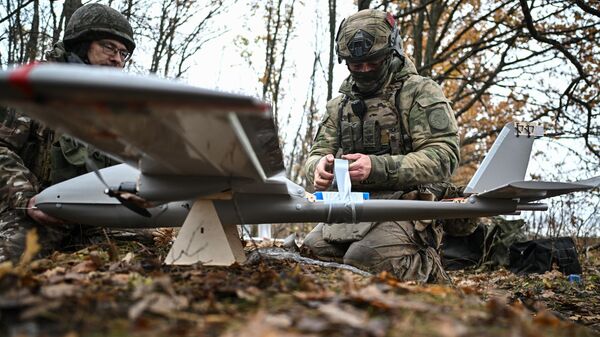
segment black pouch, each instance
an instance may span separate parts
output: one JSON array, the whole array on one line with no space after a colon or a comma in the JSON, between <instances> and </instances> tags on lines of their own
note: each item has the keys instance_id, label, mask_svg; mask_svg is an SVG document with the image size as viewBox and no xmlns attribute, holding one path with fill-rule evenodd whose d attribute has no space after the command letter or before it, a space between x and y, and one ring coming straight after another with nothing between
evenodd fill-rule
<instances>
[{"instance_id":1,"label":"black pouch","mask_svg":"<svg viewBox=\"0 0 600 337\"><path fill-rule=\"evenodd\" d=\"M362 122L353 122L341 121L341 143L344 154L360 152L364 151L363 150L363 143Z\"/></svg>"},{"instance_id":2,"label":"black pouch","mask_svg":"<svg viewBox=\"0 0 600 337\"><path fill-rule=\"evenodd\" d=\"M580 274L582 270L578 260L576 248L572 238L568 237L563 237L559 238L543 239L515 243L510 246L509 259L510 259L509 268L512 272L518 274L541 273L552 270L552 265L556 264L560 272L566 275L573 274Z\"/></svg>"},{"instance_id":3,"label":"black pouch","mask_svg":"<svg viewBox=\"0 0 600 337\"><path fill-rule=\"evenodd\" d=\"M362 133L363 137L363 145L365 150L371 153L377 152L381 150L381 129L378 121L374 120L369 120L364 122L363 127Z\"/></svg>"},{"instance_id":4,"label":"black pouch","mask_svg":"<svg viewBox=\"0 0 600 337\"><path fill-rule=\"evenodd\" d=\"M354 114L360 118L361 120L365 117L364 116L367 111L367 107L364 101L362 100L356 100L351 102L351 108Z\"/></svg>"}]
</instances>

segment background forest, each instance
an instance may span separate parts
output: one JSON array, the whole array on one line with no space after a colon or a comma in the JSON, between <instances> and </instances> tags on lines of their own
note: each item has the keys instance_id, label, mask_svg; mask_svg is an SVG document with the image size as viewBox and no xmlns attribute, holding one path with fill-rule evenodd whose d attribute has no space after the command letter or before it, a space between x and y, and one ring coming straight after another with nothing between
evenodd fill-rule
<instances>
[{"instance_id":1,"label":"background forest","mask_svg":"<svg viewBox=\"0 0 600 337\"><path fill-rule=\"evenodd\" d=\"M461 166L453 178L458 183L466 183L504 124L513 120L544 122L548 138L538 140L528 178L550 180L580 180L600 174L600 84L597 74L600 67L600 1L562 0L431 0L401 1L273 0L236 2L232 0L109 0L100 1L121 11L133 24L138 47L127 69L137 73L154 73L161 77L180 78L193 84L254 95L272 104L279 127L290 178L303 183L302 167L327 100L336 95L339 84L347 74L344 65L337 64L333 41L337 27L344 17L359 9L376 8L392 12L398 19L407 53L422 76L429 76L442 85L446 95L451 100L461 131ZM0 68L43 59L43 52L61 39L67 21L74 10L89 1L0 0ZM572 194L550 200L549 212L528 216L528 231L535 235L564 235L587 236L600 233L600 191L584 194Z\"/></svg>"}]
</instances>

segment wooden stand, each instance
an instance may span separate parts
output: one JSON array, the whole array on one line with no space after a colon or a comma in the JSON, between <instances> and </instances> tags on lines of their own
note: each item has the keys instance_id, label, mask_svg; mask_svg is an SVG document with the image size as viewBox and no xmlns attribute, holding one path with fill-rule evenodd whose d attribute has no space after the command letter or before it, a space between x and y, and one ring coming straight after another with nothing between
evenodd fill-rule
<instances>
[{"instance_id":1,"label":"wooden stand","mask_svg":"<svg viewBox=\"0 0 600 337\"><path fill-rule=\"evenodd\" d=\"M191 265L199 262L205 265L228 266L236 262L241 263L245 261L245 254L240 240L238 235L237 226L233 225L226 226L222 225L216 211L212 200L202 199L198 199L194 203L171 249L165 259L164 263L171 265Z\"/></svg>"}]
</instances>

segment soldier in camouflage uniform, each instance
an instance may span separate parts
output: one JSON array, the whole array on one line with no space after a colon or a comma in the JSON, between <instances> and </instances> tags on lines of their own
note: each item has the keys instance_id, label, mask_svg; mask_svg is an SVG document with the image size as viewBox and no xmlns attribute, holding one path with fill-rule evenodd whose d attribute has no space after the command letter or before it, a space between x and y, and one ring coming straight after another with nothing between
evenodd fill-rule
<instances>
[{"instance_id":1,"label":"soldier in camouflage uniform","mask_svg":"<svg viewBox=\"0 0 600 337\"><path fill-rule=\"evenodd\" d=\"M391 15L378 10L363 10L349 17L341 23L336 40L338 61L345 61L351 74L340 87L341 95L329 101L305 167L307 179L317 190L324 190L330 187L333 179L332 168L335 156L350 160L349 169L353 190L371 192L371 198L417 199L434 200L451 193L452 186L447 181L459 163L459 140L457 134L457 124L452 110L439 85L430 79L418 75L414 65L403 53L397 24ZM321 259L339 261L374 272L388 271L400 279L424 282L439 282L447 279L438 254L442 231L440 224L432 221L395 221L391 222L347 224L319 224L305 238L305 245L312 254Z\"/></svg>"},{"instance_id":2,"label":"soldier in camouflage uniform","mask_svg":"<svg viewBox=\"0 0 600 337\"><path fill-rule=\"evenodd\" d=\"M82 144L65 135L60 135L25 116L10 110L0 111L0 212L0 262L8 260L17 261L24 249L24 242L27 231L36 228L43 254L49 253L59 247L70 235L75 226L52 217L34 208L36 194L45 187L88 172L85 162L88 157L100 168L116 164L114 161L90 147ZM45 55L50 62L75 63L123 68L135 48L132 27L121 13L107 6L99 4L88 4L75 11L67 24L63 41L56 44L52 50Z\"/></svg>"}]
</instances>

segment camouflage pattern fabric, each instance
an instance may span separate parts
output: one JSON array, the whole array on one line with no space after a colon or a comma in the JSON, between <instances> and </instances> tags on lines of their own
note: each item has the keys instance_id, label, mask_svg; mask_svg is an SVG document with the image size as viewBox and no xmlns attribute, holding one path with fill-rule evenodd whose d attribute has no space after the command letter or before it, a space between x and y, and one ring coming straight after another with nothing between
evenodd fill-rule
<instances>
[{"instance_id":1,"label":"camouflage pattern fabric","mask_svg":"<svg viewBox=\"0 0 600 337\"><path fill-rule=\"evenodd\" d=\"M80 57L75 54L71 52L67 52L65 48L63 41L54 44L53 48L45 53L45 57L47 61L53 62L66 63L83 64L84 62Z\"/></svg>"},{"instance_id":2,"label":"camouflage pattern fabric","mask_svg":"<svg viewBox=\"0 0 600 337\"><path fill-rule=\"evenodd\" d=\"M29 117L18 114L13 109L4 108L0 108L0 146L5 146L15 151L20 151L29 138L31 120Z\"/></svg>"},{"instance_id":3,"label":"camouflage pattern fabric","mask_svg":"<svg viewBox=\"0 0 600 337\"><path fill-rule=\"evenodd\" d=\"M0 147L0 213L2 214L8 211L26 207L30 198L36 194L38 190L37 185L37 180L33 174L27 169L19 156L7 147ZM25 215L25 211L21 211L21 215Z\"/></svg>"},{"instance_id":4,"label":"camouflage pattern fabric","mask_svg":"<svg viewBox=\"0 0 600 337\"><path fill-rule=\"evenodd\" d=\"M0 213L0 263L6 261L18 262L25 248L25 244L27 232L35 228L38 235L38 239L41 249L37 256L44 256L49 254L62 245L76 226L74 225L67 225L41 226L19 210L9 210L4 212Z\"/></svg>"},{"instance_id":5,"label":"camouflage pattern fabric","mask_svg":"<svg viewBox=\"0 0 600 337\"><path fill-rule=\"evenodd\" d=\"M25 248L25 239L27 232L33 228L37 229L40 244L42 248L41 255L48 254L59 246L72 230L74 225L41 226L28 217L25 209L29 201L38 191L38 183L36 178L26 166L18 155L7 147L0 146L0 187L0 223L0 262L11 260L14 264L18 261Z\"/></svg>"},{"instance_id":6,"label":"camouflage pattern fabric","mask_svg":"<svg viewBox=\"0 0 600 337\"><path fill-rule=\"evenodd\" d=\"M336 51L339 61L344 60L355 62L367 62L380 58L391 51L395 51L399 57L404 55L401 44L399 31L394 18L389 14L382 11L371 9L366 9L358 12L344 20L340 25L336 39Z\"/></svg>"}]
</instances>

